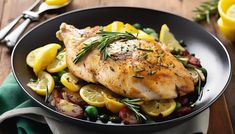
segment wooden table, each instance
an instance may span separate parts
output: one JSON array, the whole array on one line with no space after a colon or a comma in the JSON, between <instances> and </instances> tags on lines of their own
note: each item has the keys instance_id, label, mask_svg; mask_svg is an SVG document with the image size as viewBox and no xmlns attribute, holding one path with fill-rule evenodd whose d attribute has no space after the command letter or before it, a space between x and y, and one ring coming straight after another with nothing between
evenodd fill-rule
<instances>
[{"instance_id":1,"label":"wooden table","mask_svg":"<svg viewBox=\"0 0 235 134\"><path fill-rule=\"evenodd\" d=\"M68 11L76 9L99 6L119 5L143 7L155 9L164 11L179 15L192 20L193 14L192 9L193 9L205 0L172 0L168 1L164 0L74 0L72 4L62 11ZM224 95L223 95L211 106L210 113L210 121L208 134L233 134L235 126L235 92L232 91L235 89L235 79L234 76ZM19 15L24 10L32 4L34 0L0 0L0 26L1 28L10 22ZM10 51L2 43L0 46L0 85L5 78L11 71L10 55ZM212 19L211 24L203 24L204 27L213 34L217 36L224 44L229 51L233 62L235 62L235 43L232 43L228 40L220 33L216 24L216 19ZM54 12L55 13L46 14L41 18L40 22L35 22L29 26L28 30L29 29L41 22L58 14ZM233 72L233 76L235 75Z\"/></svg>"}]
</instances>

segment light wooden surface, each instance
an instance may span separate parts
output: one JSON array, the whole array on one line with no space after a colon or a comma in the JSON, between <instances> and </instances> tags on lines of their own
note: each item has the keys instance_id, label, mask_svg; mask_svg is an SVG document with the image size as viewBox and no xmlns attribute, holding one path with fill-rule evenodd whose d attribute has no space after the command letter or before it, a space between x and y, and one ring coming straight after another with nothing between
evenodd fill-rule
<instances>
[{"instance_id":1,"label":"light wooden surface","mask_svg":"<svg viewBox=\"0 0 235 134\"><path fill-rule=\"evenodd\" d=\"M35 22L30 25L28 29L29 29L47 19L57 15L59 13L72 10L97 6L133 6L150 8L163 11L169 12L174 14L179 15L192 20L193 15L192 10L202 2L206 0L168 0L170 1L162 0L73 0L73 3L65 9L59 12L55 13L55 12L48 14L44 14L40 21L41 22ZM210 119L209 129L208 134L233 134L234 132L233 125L231 125L235 123L235 92L233 92L235 86L234 71L233 73L233 77L224 95L223 95L211 106ZM3 27L16 17L24 10L32 4L34 0L0 0L0 27ZM10 57L10 51L2 43L0 46L0 85L11 70ZM212 19L211 24L202 24L205 28L213 34L217 36L224 44L229 51L233 61L235 62L235 43L232 43L228 40L220 33L216 24L216 19Z\"/></svg>"}]
</instances>

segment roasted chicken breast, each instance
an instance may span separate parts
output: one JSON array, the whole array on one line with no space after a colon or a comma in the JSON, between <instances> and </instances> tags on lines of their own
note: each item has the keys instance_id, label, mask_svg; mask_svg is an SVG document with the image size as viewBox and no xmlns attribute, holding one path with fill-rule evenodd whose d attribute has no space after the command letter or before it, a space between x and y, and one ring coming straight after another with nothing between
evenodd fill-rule
<instances>
[{"instance_id":1,"label":"roasted chicken breast","mask_svg":"<svg viewBox=\"0 0 235 134\"><path fill-rule=\"evenodd\" d=\"M100 31L101 27L86 28L80 30L75 28L74 26L62 23L60 29L57 33L57 38L64 42L66 49L66 57L69 70L76 76L88 82L97 83L101 84L118 94L124 96L131 98L140 98L144 100L167 99L175 98L179 95L184 95L193 91L194 91L194 83L188 71L173 55L162 48L160 43L137 39L125 40L119 40L112 43L107 47L108 59L104 60L100 51L96 48L93 49L80 60L76 63L73 62L79 52L80 53L87 44L99 38L98 31Z\"/></svg>"}]
</instances>

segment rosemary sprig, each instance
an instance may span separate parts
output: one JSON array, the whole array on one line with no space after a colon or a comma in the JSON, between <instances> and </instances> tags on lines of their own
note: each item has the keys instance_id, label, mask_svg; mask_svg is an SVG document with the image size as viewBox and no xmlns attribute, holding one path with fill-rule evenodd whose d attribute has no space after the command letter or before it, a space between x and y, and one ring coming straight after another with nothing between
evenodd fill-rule
<instances>
[{"instance_id":1,"label":"rosemary sprig","mask_svg":"<svg viewBox=\"0 0 235 134\"><path fill-rule=\"evenodd\" d=\"M85 48L84 46L81 51L78 53L73 61L74 64L75 62L75 64L83 57L92 50L93 47L100 43L100 40L97 40L93 41L91 43L87 44L85 44Z\"/></svg>"},{"instance_id":2,"label":"rosemary sprig","mask_svg":"<svg viewBox=\"0 0 235 134\"><path fill-rule=\"evenodd\" d=\"M137 119L140 120L142 119L147 120L147 118L141 113L140 112L140 106L138 105L142 104L143 101L140 99L133 99L125 98L120 101L123 103L131 110L135 113Z\"/></svg>"},{"instance_id":3,"label":"rosemary sprig","mask_svg":"<svg viewBox=\"0 0 235 134\"><path fill-rule=\"evenodd\" d=\"M218 13L217 7L218 5L218 1L220 0L209 0L211 1L204 2L198 7L192 11L197 15L193 18L193 19L198 22L206 20L209 24L210 22L210 16L214 15Z\"/></svg>"},{"instance_id":4,"label":"rosemary sprig","mask_svg":"<svg viewBox=\"0 0 235 134\"><path fill-rule=\"evenodd\" d=\"M100 38L86 45L76 56L73 62L76 64L79 60L87 54L94 48L98 48L102 54L102 56L104 60L108 59L109 56L106 49L109 45L110 44L118 40L122 40L124 39L126 40L135 39L136 37L130 33L126 32L127 33L115 32L111 32L101 31L96 34L102 38Z\"/></svg>"},{"instance_id":5,"label":"rosemary sprig","mask_svg":"<svg viewBox=\"0 0 235 134\"><path fill-rule=\"evenodd\" d=\"M106 49L108 46L110 44L118 40L126 39L125 40L135 39L136 37L130 33L126 32L127 33L117 32L113 32L101 31L98 33L96 33L102 37L101 42L98 46L99 49L103 55L103 59L106 60L109 56L106 50Z\"/></svg>"}]
</instances>

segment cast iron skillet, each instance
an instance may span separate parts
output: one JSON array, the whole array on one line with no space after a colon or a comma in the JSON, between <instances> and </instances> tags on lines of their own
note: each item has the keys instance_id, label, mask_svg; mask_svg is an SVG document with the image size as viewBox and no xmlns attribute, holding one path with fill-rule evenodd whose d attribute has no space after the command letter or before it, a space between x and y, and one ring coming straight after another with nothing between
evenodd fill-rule
<instances>
[{"instance_id":1,"label":"cast iron skillet","mask_svg":"<svg viewBox=\"0 0 235 134\"><path fill-rule=\"evenodd\" d=\"M26 34L17 44L13 51L12 60L12 66L15 77L22 88L29 96L43 107L51 112L63 120L66 120L74 122L84 127L93 128L97 128L95 130L118 132L140 132L155 131L173 126L191 118L209 107L212 103L216 101L226 88L231 78L231 63L229 55L227 51L220 41L197 24L178 16L171 14L159 11L141 8L125 7L101 7L99 8L93 8L73 11L59 16L44 23L38 26ZM56 31L58 30L61 23L64 22L71 24L79 28L84 28L88 26L102 25L106 25L115 20L118 20L132 24L137 22L147 27L151 27L159 31L162 24L167 24L178 40L184 40L187 45L187 49L192 53L196 53L196 57L200 58L202 64L208 71L208 76L201 101L199 101L195 107L193 112L187 115L180 117L158 122L155 124L123 125L117 124L103 124L72 118L56 111L46 103L44 102L44 98L39 96L28 87L26 85L31 78L35 77L31 68L27 66L25 60L28 53L32 50L48 43L57 42L61 44L55 36Z\"/></svg>"}]
</instances>

